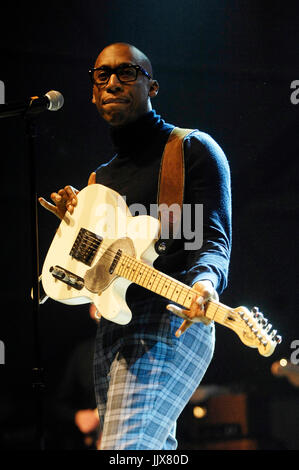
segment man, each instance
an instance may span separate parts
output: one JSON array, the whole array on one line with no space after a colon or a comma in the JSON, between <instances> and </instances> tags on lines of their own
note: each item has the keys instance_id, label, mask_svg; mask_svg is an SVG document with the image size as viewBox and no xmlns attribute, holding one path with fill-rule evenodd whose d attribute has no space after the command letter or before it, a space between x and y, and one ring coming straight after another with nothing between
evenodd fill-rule
<instances>
[{"instance_id":1,"label":"man","mask_svg":"<svg viewBox=\"0 0 299 470\"><path fill-rule=\"evenodd\" d=\"M134 316L128 325L121 326L102 318L99 325L95 349L95 390L102 431L101 449L135 449L139 450L176 449L175 427L177 419L204 375L213 355L214 345L214 324L204 321L204 304L209 298L215 297L226 287L230 250L231 229L230 224L230 175L227 161L221 149L210 136L198 131L184 143L186 181L184 203L192 205L203 204L203 243L201 249L185 251L183 238L175 240L167 254L158 258L153 265L159 270L195 288L199 292L187 312L174 305L168 305L164 299L133 284L128 288L126 300ZM116 43L105 48L99 55L91 73L93 85L93 101L102 117L110 126L111 136L116 152L115 158L90 175L88 185L97 182L113 189L126 198L127 205L142 203L147 209L157 200L158 176L162 154L169 136L174 126L166 123L152 109L151 100L157 95L159 88L158 82L152 78L152 69L149 59L135 47L122 43ZM62 219L67 209L71 214L76 209L76 190L69 185L50 196L54 205L41 198L39 203ZM181 324L180 313L191 319Z\"/></svg>"}]
</instances>

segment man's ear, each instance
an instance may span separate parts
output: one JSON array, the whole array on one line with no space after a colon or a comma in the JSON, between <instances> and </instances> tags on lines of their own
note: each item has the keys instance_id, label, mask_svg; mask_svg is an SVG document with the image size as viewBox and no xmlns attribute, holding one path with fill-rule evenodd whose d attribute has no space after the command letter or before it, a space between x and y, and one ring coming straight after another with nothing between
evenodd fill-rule
<instances>
[{"instance_id":1,"label":"man's ear","mask_svg":"<svg viewBox=\"0 0 299 470\"><path fill-rule=\"evenodd\" d=\"M159 89L159 83L155 80L151 80L151 83L149 91L149 96L150 98L154 98L158 93Z\"/></svg>"},{"instance_id":2,"label":"man's ear","mask_svg":"<svg viewBox=\"0 0 299 470\"><path fill-rule=\"evenodd\" d=\"M92 92L92 103L95 104L96 103L95 94L95 85L93 85Z\"/></svg>"}]
</instances>

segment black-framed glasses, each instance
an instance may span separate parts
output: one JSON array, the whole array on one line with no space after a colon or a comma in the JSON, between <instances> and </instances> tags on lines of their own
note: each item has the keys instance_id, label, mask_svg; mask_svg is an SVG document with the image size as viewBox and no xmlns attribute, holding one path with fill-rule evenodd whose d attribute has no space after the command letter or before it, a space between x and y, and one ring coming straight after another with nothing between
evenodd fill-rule
<instances>
[{"instance_id":1,"label":"black-framed glasses","mask_svg":"<svg viewBox=\"0 0 299 470\"><path fill-rule=\"evenodd\" d=\"M89 72L91 79L92 83L101 86L103 86L107 84L112 74L116 74L118 80L122 83L127 83L136 81L138 76L139 71L141 73L149 79L151 79L151 77L145 69L138 65L130 64L124 64L117 67L112 68L105 66L90 69Z\"/></svg>"}]
</instances>

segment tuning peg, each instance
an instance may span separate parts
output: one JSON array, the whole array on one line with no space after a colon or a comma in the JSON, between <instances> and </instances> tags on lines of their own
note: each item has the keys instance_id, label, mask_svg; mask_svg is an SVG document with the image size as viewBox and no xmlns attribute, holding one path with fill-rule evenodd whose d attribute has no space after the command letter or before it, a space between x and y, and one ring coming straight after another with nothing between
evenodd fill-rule
<instances>
[{"instance_id":1,"label":"tuning peg","mask_svg":"<svg viewBox=\"0 0 299 470\"><path fill-rule=\"evenodd\" d=\"M275 335L276 337L277 330L273 330L271 334L271 338L274 339Z\"/></svg>"},{"instance_id":2,"label":"tuning peg","mask_svg":"<svg viewBox=\"0 0 299 470\"><path fill-rule=\"evenodd\" d=\"M273 338L276 343L279 344L282 342L282 337L279 335L275 335L275 337Z\"/></svg>"},{"instance_id":3,"label":"tuning peg","mask_svg":"<svg viewBox=\"0 0 299 470\"><path fill-rule=\"evenodd\" d=\"M253 307L251 311L253 313L253 317L259 322L261 322L263 318L263 316L262 312L259 311L258 307Z\"/></svg>"},{"instance_id":4,"label":"tuning peg","mask_svg":"<svg viewBox=\"0 0 299 470\"><path fill-rule=\"evenodd\" d=\"M269 333L272 327L272 324L269 323L265 329L265 332Z\"/></svg>"}]
</instances>

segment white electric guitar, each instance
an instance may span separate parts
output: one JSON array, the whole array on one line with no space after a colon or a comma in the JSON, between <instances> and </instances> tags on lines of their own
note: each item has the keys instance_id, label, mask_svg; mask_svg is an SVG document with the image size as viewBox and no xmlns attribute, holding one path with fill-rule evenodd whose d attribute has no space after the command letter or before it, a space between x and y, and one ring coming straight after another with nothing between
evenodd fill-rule
<instances>
[{"instance_id":1,"label":"white electric guitar","mask_svg":"<svg viewBox=\"0 0 299 470\"><path fill-rule=\"evenodd\" d=\"M117 192L98 184L92 184L80 191L76 208L72 216L67 212L60 224L47 254L42 271L42 284L47 296L57 301L68 304L81 304L93 302L103 317L118 324L128 324L133 316L125 301L126 291L130 283L135 283L172 301L188 310L194 297L199 292L155 269L152 265L157 256L154 245L159 236L160 222L156 218L146 215L132 216L124 200ZM251 311L244 307L232 309L217 301L211 300L206 303L205 313L206 317L233 330L246 346L258 348L260 355L267 356L272 354L276 346L281 340L276 331L270 331L272 327L256 308Z\"/></svg>"}]
</instances>

